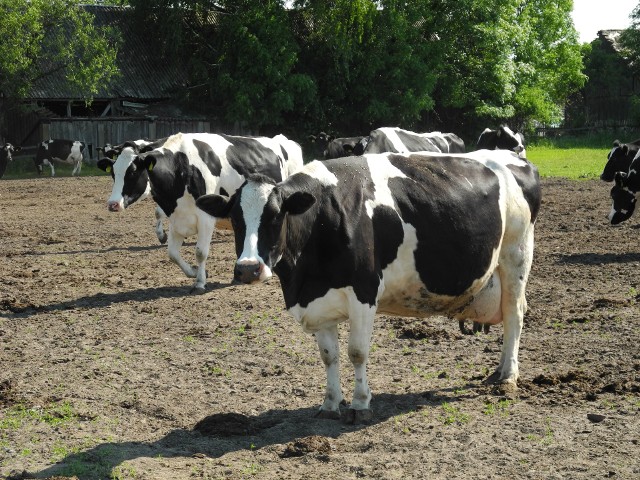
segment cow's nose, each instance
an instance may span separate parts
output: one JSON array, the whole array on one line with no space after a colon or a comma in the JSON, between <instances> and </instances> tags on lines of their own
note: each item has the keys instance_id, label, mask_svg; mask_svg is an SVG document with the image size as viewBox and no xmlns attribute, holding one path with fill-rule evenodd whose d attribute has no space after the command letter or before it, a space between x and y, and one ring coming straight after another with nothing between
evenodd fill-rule
<instances>
[{"instance_id":1,"label":"cow's nose","mask_svg":"<svg viewBox=\"0 0 640 480\"><path fill-rule=\"evenodd\" d=\"M234 271L234 279L240 282L247 284L253 283L258 281L262 270L262 265L258 262L252 262L250 263L241 263L243 264L236 263Z\"/></svg>"},{"instance_id":2,"label":"cow's nose","mask_svg":"<svg viewBox=\"0 0 640 480\"><path fill-rule=\"evenodd\" d=\"M109 211L116 212L120 211L120 206L119 202L108 202L107 206Z\"/></svg>"}]
</instances>

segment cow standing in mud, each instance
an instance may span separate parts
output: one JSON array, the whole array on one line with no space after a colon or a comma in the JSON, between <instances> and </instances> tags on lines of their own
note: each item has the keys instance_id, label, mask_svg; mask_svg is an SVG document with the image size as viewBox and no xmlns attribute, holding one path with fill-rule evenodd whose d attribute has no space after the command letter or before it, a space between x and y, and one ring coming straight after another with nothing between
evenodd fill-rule
<instances>
[{"instance_id":1,"label":"cow standing in mud","mask_svg":"<svg viewBox=\"0 0 640 480\"><path fill-rule=\"evenodd\" d=\"M286 307L306 332L314 333L327 375L325 398L318 415L338 419L343 398L340 385L338 323L349 322L348 354L355 371L355 386L346 422L366 421L371 417L370 404L371 398L366 369L376 312L421 317L440 315L492 324L504 322L504 341L497 369L486 381L516 384L519 375L518 352L526 305L525 290L533 258L534 227L541 201L540 181L536 167L509 151L481 151L458 155L386 153L311 163L280 184L263 176L251 176L233 196L209 195L199 198L196 205L215 217L230 217L233 221L237 256L234 279L246 284L267 281L275 272L279 278Z\"/></svg>"}]
</instances>

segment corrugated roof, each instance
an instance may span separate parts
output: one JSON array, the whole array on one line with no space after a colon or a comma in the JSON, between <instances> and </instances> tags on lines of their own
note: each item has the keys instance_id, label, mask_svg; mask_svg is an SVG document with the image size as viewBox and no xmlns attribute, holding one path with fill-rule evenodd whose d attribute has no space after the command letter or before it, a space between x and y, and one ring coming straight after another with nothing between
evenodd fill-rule
<instances>
[{"instance_id":1,"label":"corrugated roof","mask_svg":"<svg viewBox=\"0 0 640 480\"><path fill-rule=\"evenodd\" d=\"M134 28L130 19L132 8L100 5L81 5L86 10L95 16L95 26L108 26L120 28L123 43L119 51L117 61L121 74L112 84L94 95L94 99L104 99L123 98L147 100L168 99L172 91L186 84L186 76L178 66L158 58L157 49L140 35L140 30ZM34 99L61 99L79 99L78 95L69 85L65 78L64 71L59 71L35 82L29 96Z\"/></svg>"}]
</instances>

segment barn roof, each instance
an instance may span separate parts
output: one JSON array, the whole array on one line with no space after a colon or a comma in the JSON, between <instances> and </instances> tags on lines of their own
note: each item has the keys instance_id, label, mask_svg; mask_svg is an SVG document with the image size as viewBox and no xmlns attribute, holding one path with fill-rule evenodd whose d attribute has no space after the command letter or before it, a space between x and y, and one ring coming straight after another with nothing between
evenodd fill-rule
<instances>
[{"instance_id":1,"label":"barn roof","mask_svg":"<svg viewBox=\"0 0 640 480\"><path fill-rule=\"evenodd\" d=\"M102 89L95 95L93 99L110 99L117 98L147 100L169 99L172 92L186 84L187 78L179 66L170 62L159 61L157 52L149 42L145 40L131 20L132 8L103 5L81 5L85 10L94 15L96 27L108 26L120 28L122 43L118 53L117 63L121 73L109 86ZM40 100L64 100L80 98L66 80L64 71L62 70L35 81L28 97Z\"/></svg>"}]
</instances>

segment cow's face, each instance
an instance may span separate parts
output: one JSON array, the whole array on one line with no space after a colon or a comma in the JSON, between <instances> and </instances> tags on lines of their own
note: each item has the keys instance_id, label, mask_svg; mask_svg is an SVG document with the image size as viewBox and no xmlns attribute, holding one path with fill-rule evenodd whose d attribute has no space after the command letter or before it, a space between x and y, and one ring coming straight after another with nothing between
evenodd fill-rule
<instances>
[{"instance_id":1,"label":"cow's face","mask_svg":"<svg viewBox=\"0 0 640 480\"><path fill-rule=\"evenodd\" d=\"M613 226L627 220L631 217L634 211L637 198L637 193L632 191L627 187L628 175L624 172L617 172L614 177L615 183L611 190L610 194L612 201L612 208L608 216L609 221Z\"/></svg>"},{"instance_id":2,"label":"cow's face","mask_svg":"<svg viewBox=\"0 0 640 480\"><path fill-rule=\"evenodd\" d=\"M234 273L234 281L248 284L267 281L273 274L273 267L281 260L284 249L288 215L297 215L303 213L315 202L315 198L307 192L295 192L286 194L270 180L263 177L251 177L236 193L231 199L217 195L207 195L197 199L197 206L215 217L230 217L234 232L237 257Z\"/></svg>"},{"instance_id":3,"label":"cow's face","mask_svg":"<svg viewBox=\"0 0 640 480\"><path fill-rule=\"evenodd\" d=\"M111 195L107 202L107 206L110 211L118 212L123 210L135 202L148 196L150 192L150 187L148 173L143 167L135 149L131 145L122 149L115 162L108 159L102 159L97 166L111 172L114 182Z\"/></svg>"}]
</instances>

